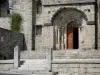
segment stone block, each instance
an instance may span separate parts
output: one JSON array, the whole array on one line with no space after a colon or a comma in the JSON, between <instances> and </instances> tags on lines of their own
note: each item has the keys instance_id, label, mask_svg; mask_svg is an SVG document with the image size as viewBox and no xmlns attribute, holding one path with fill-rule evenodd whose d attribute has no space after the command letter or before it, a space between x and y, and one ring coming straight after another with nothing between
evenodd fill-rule
<instances>
[{"instance_id":1,"label":"stone block","mask_svg":"<svg viewBox=\"0 0 100 75\"><path fill-rule=\"evenodd\" d=\"M87 72L92 73L100 73L100 68L87 68Z\"/></svg>"},{"instance_id":2,"label":"stone block","mask_svg":"<svg viewBox=\"0 0 100 75\"><path fill-rule=\"evenodd\" d=\"M68 68L68 71L66 72L74 73L78 73L79 72L79 68Z\"/></svg>"},{"instance_id":3,"label":"stone block","mask_svg":"<svg viewBox=\"0 0 100 75\"><path fill-rule=\"evenodd\" d=\"M79 64L67 64L67 67L70 68L79 68L80 67Z\"/></svg>"},{"instance_id":4,"label":"stone block","mask_svg":"<svg viewBox=\"0 0 100 75\"><path fill-rule=\"evenodd\" d=\"M100 75L100 73L86 73L86 75Z\"/></svg>"},{"instance_id":5,"label":"stone block","mask_svg":"<svg viewBox=\"0 0 100 75\"><path fill-rule=\"evenodd\" d=\"M14 68L13 64L4 64L3 66L3 70L8 70L9 72L9 70Z\"/></svg>"},{"instance_id":6,"label":"stone block","mask_svg":"<svg viewBox=\"0 0 100 75\"><path fill-rule=\"evenodd\" d=\"M58 64L52 64L53 69L54 68L57 68L58 66Z\"/></svg>"}]
</instances>

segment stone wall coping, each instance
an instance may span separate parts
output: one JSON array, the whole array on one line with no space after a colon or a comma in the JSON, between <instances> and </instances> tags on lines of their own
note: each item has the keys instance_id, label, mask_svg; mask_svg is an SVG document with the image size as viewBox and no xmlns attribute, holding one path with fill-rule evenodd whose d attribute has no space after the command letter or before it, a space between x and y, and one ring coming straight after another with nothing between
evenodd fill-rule
<instances>
[{"instance_id":1,"label":"stone wall coping","mask_svg":"<svg viewBox=\"0 0 100 75\"><path fill-rule=\"evenodd\" d=\"M14 60L0 60L0 64L14 64Z\"/></svg>"},{"instance_id":2,"label":"stone wall coping","mask_svg":"<svg viewBox=\"0 0 100 75\"><path fill-rule=\"evenodd\" d=\"M61 0L62 1L58 0L54 0L56 1L50 0L52 1L44 0L42 1L42 5L47 6L47 5L51 5L52 7L52 5L65 4L75 4L86 3L90 4L88 3L94 3L96 1L94 0L70 0L72 1L68 0L70 1L65 0L67 1Z\"/></svg>"},{"instance_id":3,"label":"stone wall coping","mask_svg":"<svg viewBox=\"0 0 100 75\"><path fill-rule=\"evenodd\" d=\"M50 62L53 64L100 64L100 59L54 59Z\"/></svg>"}]
</instances>

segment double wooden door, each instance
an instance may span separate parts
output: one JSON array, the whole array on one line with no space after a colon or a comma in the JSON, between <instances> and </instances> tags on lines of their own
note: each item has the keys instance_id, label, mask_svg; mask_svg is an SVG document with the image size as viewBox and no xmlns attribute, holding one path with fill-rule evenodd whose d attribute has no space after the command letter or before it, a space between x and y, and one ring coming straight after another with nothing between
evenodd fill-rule
<instances>
[{"instance_id":1,"label":"double wooden door","mask_svg":"<svg viewBox=\"0 0 100 75\"><path fill-rule=\"evenodd\" d=\"M73 34L74 36L73 32L73 28L68 28L67 31L67 49L73 49Z\"/></svg>"},{"instance_id":2,"label":"double wooden door","mask_svg":"<svg viewBox=\"0 0 100 75\"><path fill-rule=\"evenodd\" d=\"M68 28L67 31L67 49L78 49L79 47L79 39L78 28Z\"/></svg>"}]
</instances>

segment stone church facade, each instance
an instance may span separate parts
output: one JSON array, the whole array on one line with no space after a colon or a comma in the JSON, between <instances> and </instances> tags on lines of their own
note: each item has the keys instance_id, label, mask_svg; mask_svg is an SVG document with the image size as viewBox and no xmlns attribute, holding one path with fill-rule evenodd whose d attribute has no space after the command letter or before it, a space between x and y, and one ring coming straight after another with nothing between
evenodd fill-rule
<instances>
[{"instance_id":1,"label":"stone church facade","mask_svg":"<svg viewBox=\"0 0 100 75\"><path fill-rule=\"evenodd\" d=\"M39 0L33 1L29 0L25 1L21 0L11 0L7 1L5 0L5 2L8 2L8 7L6 6L9 10L9 15L15 12L17 12L21 14L23 18L23 23L22 23L20 32L25 34L25 41L27 45L27 50L43 50L47 48L51 48L59 50L62 49L93 49L97 48L97 44L96 46L97 41L96 38L97 38L96 25L96 5L95 0L90 0L92 1L86 0L86 1L62 0L54 0L56 1L50 0L51 1L45 0ZM9 29L10 31L10 24L11 20L10 16L5 16L7 17L2 17L1 16L0 21L2 23L0 26L2 28Z\"/></svg>"},{"instance_id":2,"label":"stone church facade","mask_svg":"<svg viewBox=\"0 0 100 75\"><path fill-rule=\"evenodd\" d=\"M25 74L30 73L36 72L36 68L38 72L44 71L42 72L50 72L48 71L54 72L58 72L58 75L70 75L72 74L77 75L81 74L82 75L100 75L100 48L100 16L100 9L99 11L100 5L100 0L1 0L0 7L0 28L2 28L10 30L11 19L11 15L16 12L22 15L23 21L21 25L21 28L20 32L24 34L26 46L27 46L27 50L23 51L20 52L20 60L24 60L24 64L19 64L21 65L20 67L16 66L18 67L17 71ZM3 65L2 64L8 68L7 70L12 69L14 68L13 64L14 65L13 61L8 60L8 62L6 63L0 62L0 71L2 68L6 68L1 66ZM17 52L18 48L17 46L16 49L17 55L15 52L15 56L18 56L15 61L17 61L19 57ZM10 65L7 64L11 63L10 64ZM2 42L2 37L1 40Z\"/></svg>"},{"instance_id":3,"label":"stone church facade","mask_svg":"<svg viewBox=\"0 0 100 75\"><path fill-rule=\"evenodd\" d=\"M81 48L94 49L95 47L95 5L91 0L91 2L86 4L82 3L78 3L76 4L74 3L78 1L76 1L68 0L70 1L65 0L61 1L52 1L54 0L50 1L44 0L42 2L42 12L41 14L37 14L36 25L36 26L38 25L42 25L42 32L41 36L37 36L36 34L36 39L39 39L37 40L36 41L36 47L37 51L39 48L41 49L45 47L47 48L50 47L48 48L61 49L68 49L68 46L72 46L72 49L83 49ZM69 33L70 34L70 28L72 28L72 33L73 37L71 38L70 37L71 35L68 35L68 31ZM72 41L72 45L71 45L70 41ZM76 30L76 33L73 32ZM76 48L73 46L77 46ZM39 17L37 16L40 15ZM73 39L71 40L69 39ZM77 36L74 36L75 35ZM78 41L75 41L76 40ZM76 44L78 45L75 45Z\"/></svg>"}]
</instances>

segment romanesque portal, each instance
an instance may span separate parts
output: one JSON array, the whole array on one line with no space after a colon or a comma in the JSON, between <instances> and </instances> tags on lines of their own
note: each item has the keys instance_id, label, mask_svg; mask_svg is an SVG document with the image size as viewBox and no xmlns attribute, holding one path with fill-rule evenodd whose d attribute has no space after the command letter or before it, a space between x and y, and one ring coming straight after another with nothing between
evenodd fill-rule
<instances>
[{"instance_id":1,"label":"romanesque portal","mask_svg":"<svg viewBox=\"0 0 100 75\"><path fill-rule=\"evenodd\" d=\"M54 46L53 44L54 48L55 49L78 49L79 47L79 28L81 28L85 26L86 26L87 17L86 14L79 10L75 8L62 8L56 12L53 16L52 19L52 23L54 27L53 31L54 29Z\"/></svg>"}]
</instances>

